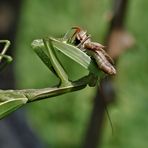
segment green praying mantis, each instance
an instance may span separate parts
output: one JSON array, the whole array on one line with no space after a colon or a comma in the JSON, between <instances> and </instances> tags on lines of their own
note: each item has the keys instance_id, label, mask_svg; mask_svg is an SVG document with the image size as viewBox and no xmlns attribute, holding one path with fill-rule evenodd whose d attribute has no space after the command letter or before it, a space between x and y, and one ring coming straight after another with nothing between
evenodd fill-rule
<instances>
[{"instance_id":1,"label":"green praying mantis","mask_svg":"<svg viewBox=\"0 0 148 148\"><path fill-rule=\"evenodd\" d=\"M101 55L104 59L100 59L100 55L97 55L97 53L93 51L89 51L89 55L88 53L83 51L82 49L82 45L83 45L85 41L81 41L78 45L74 43L77 39L78 32L76 32L70 37L68 37L69 31L68 31L62 39L56 39L51 37L47 37L43 39L37 39L33 41L31 45L35 52L39 57L42 61L48 68L51 71L58 77L60 81L58 85L55 87L51 87L38 89L34 89L12 90L0 90L0 119L4 118L6 116L27 103L52 97L64 94L70 92L80 90L84 88L88 85L90 86L94 86L97 84L98 80L101 76L101 72L99 68L102 63L99 63L100 62L105 60L105 62L109 63L109 62L105 56ZM55 51L59 51L71 59L79 64L84 68L88 70L88 75L84 76L83 76L79 79L74 81L70 80L68 76ZM7 41L0 41L0 43L1 43L5 42L6 44L3 49L0 55L0 63L4 58L7 64L8 63L13 59L5 54L11 42ZM98 62L100 65L98 66ZM104 51L103 52L106 54Z\"/></svg>"}]
</instances>

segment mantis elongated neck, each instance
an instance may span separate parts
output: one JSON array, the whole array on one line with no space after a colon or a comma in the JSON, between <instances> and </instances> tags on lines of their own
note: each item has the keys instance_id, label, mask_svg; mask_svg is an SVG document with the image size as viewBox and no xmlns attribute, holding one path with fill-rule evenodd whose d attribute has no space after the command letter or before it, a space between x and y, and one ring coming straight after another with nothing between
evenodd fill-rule
<instances>
[{"instance_id":1,"label":"mantis elongated neck","mask_svg":"<svg viewBox=\"0 0 148 148\"><path fill-rule=\"evenodd\" d=\"M56 96L70 92L75 91L82 89L86 87L86 84L74 84L72 85L71 85L63 87L59 87L47 88L37 89L33 89L23 90L23 91L25 95L28 99L27 103L28 102L31 102L44 99Z\"/></svg>"}]
</instances>

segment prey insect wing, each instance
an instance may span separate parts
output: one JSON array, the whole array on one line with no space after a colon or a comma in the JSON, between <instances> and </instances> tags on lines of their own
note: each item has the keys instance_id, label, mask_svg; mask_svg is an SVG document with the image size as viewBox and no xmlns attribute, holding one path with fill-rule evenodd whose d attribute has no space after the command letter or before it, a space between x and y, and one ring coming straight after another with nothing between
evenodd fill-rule
<instances>
[{"instance_id":1,"label":"prey insect wing","mask_svg":"<svg viewBox=\"0 0 148 148\"><path fill-rule=\"evenodd\" d=\"M98 43L94 42L88 42L87 44L86 42L84 48L87 50L89 50L93 52L94 52L93 56L97 63L100 69L104 71L106 73L111 74L115 74L116 72L116 71L112 65L113 62L109 55L102 49L104 46Z\"/></svg>"},{"instance_id":2,"label":"prey insect wing","mask_svg":"<svg viewBox=\"0 0 148 148\"><path fill-rule=\"evenodd\" d=\"M115 64L114 63L111 57L107 54L105 50L106 48L106 46L103 46L103 45L96 42L87 42L89 43L85 43L85 48L96 51L101 51L107 59L111 64Z\"/></svg>"},{"instance_id":3,"label":"prey insect wing","mask_svg":"<svg viewBox=\"0 0 148 148\"><path fill-rule=\"evenodd\" d=\"M116 74L116 70L115 69L112 65L106 58L104 54L100 51L95 51L94 56L93 56L96 61L96 62L100 69L104 71L106 73L112 75Z\"/></svg>"}]
</instances>

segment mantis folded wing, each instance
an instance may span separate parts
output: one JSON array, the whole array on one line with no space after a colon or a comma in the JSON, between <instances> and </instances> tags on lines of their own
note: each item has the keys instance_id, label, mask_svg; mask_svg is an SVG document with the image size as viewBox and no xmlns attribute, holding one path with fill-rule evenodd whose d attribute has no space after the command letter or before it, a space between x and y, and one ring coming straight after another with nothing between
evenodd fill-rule
<instances>
[{"instance_id":1,"label":"mantis folded wing","mask_svg":"<svg viewBox=\"0 0 148 148\"><path fill-rule=\"evenodd\" d=\"M38 89L15 90L0 90L0 119L4 117L10 113L14 111L25 104L30 102L35 101L60 95L66 93L79 90L84 88L88 85L93 86L95 85L100 73L99 72L97 67L95 64L88 55L76 47L66 43L65 41L61 41L53 38L45 38L47 39L42 39L34 40L32 44L32 46L34 50L46 66L60 79L60 84L56 86L58 87L53 87ZM58 50L76 62L89 71L89 74L86 76L84 76L78 80L74 81L75 82L70 81L67 74L55 53L55 49ZM1 56L1 60L5 56ZM4 55L4 52L1 54Z\"/></svg>"}]
</instances>

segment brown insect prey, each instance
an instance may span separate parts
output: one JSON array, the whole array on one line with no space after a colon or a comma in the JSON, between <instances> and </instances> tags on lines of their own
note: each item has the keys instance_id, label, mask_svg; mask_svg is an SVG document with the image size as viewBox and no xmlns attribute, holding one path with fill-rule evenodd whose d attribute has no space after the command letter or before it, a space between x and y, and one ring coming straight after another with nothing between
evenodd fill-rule
<instances>
[{"instance_id":1,"label":"brown insect prey","mask_svg":"<svg viewBox=\"0 0 148 148\"><path fill-rule=\"evenodd\" d=\"M94 58L99 68L106 73L111 75L115 75L116 73L116 71L114 67L113 66L114 63L112 59L106 52L104 49L106 49L104 48L106 47L101 44L96 42L92 42L91 39L90 35L87 34L87 31L85 31L79 27L73 27L71 28L76 30L75 31L71 38L71 41L73 38L73 43L79 48L84 51L89 52L89 54L90 54L92 58Z\"/></svg>"}]
</instances>

